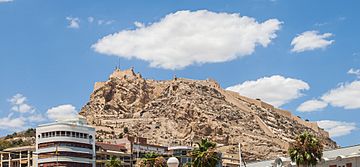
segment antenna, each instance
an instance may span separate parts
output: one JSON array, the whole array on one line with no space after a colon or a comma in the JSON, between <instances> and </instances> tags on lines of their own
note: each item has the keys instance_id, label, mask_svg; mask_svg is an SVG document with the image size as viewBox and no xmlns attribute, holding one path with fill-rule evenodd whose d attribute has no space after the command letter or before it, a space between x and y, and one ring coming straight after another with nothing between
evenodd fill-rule
<instances>
[{"instance_id":1,"label":"antenna","mask_svg":"<svg viewBox=\"0 0 360 167\"><path fill-rule=\"evenodd\" d=\"M120 56L118 60L118 64L117 68L120 69Z\"/></svg>"}]
</instances>

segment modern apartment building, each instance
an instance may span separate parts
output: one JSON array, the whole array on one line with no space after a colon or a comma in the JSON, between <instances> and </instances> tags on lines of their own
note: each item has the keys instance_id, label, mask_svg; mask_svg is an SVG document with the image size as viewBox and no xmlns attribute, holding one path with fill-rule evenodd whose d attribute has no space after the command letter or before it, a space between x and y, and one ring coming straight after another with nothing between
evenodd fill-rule
<instances>
[{"instance_id":1,"label":"modern apartment building","mask_svg":"<svg viewBox=\"0 0 360 167\"><path fill-rule=\"evenodd\" d=\"M37 167L63 166L70 167L95 167L96 164L95 129L87 124L85 119L80 117L74 120L58 121L52 123L40 125L36 128L36 151L34 157L34 166Z\"/></svg>"}]
</instances>

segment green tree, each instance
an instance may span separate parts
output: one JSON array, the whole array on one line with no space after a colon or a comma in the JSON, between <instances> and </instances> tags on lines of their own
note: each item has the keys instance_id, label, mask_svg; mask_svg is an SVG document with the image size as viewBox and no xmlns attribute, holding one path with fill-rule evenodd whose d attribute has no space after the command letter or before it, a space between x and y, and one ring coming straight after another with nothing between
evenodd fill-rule
<instances>
[{"instance_id":1,"label":"green tree","mask_svg":"<svg viewBox=\"0 0 360 167\"><path fill-rule=\"evenodd\" d=\"M310 133L306 131L296 137L298 138L290 145L288 152L290 157L293 162L296 162L297 166L306 166L304 167L314 166L320 161L322 156L323 146L322 144L317 137Z\"/></svg>"},{"instance_id":2,"label":"green tree","mask_svg":"<svg viewBox=\"0 0 360 167\"><path fill-rule=\"evenodd\" d=\"M108 167L121 167L121 165L122 167L121 162L117 157L113 156L112 156L109 161L106 162L105 166Z\"/></svg>"},{"instance_id":3,"label":"green tree","mask_svg":"<svg viewBox=\"0 0 360 167\"><path fill-rule=\"evenodd\" d=\"M216 143L214 143L210 141L207 139L202 139L198 144L197 142L198 147L193 150L190 154L190 155L192 158L192 166L195 167L214 167L218 164L219 160L220 162L219 153L215 151Z\"/></svg>"},{"instance_id":4,"label":"green tree","mask_svg":"<svg viewBox=\"0 0 360 167\"><path fill-rule=\"evenodd\" d=\"M142 167L165 167L167 166L165 158L156 153L149 153L145 154L143 159L140 161L139 166Z\"/></svg>"}]
</instances>

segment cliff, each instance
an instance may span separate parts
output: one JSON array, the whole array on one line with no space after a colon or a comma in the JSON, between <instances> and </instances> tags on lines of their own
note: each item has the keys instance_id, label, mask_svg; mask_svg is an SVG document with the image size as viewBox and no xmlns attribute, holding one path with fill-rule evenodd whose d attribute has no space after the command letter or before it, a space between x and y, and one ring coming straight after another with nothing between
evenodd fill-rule
<instances>
[{"instance_id":1,"label":"cliff","mask_svg":"<svg viewBox=\"0 0 360 167\"><path fill-rule=\"evenodd\" d=\"M81 110L80 114L86 117L89 123L96 127L98 139L113 138L119 138L125 134L146 137L150 143L168 146L181 145L190 145L204 137L209 138L220 145L219 149L227 156L237 157L237 144L241 143L245 160L250 161L268 159L287 154L288 142L293 141L296 136L305 130L309 131L319 137L323 142L326 148L333 148L337 147L336 143L330 139L327 132L319 128L316 123L305 121L293 115L288 111L278 109L267 103L242 96L237 93L222 89L216 81L210 79L206 80L194 80L179 78L163 81L145 79L139 74L135 74L132 68L124 71L116 69L110 76L108 81L95 83L94 90L89 101Z\"/></svg>"}]
</instances>

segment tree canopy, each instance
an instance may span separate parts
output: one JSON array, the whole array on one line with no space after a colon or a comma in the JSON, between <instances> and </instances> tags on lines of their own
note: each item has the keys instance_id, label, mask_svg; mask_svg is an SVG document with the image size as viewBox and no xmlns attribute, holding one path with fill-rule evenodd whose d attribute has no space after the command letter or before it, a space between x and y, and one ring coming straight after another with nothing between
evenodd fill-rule
<instances>
[{"instance_id":1,"label":"tree canopy","mask_svg":"<svg viewBox=\"0 0 360 167\"><path fill-rule=\"evenodd\" d=\"M306 131L296 137L298 138L291 144L288 151L290 157L293 162L296 162L297 165L310 166L316 165L321 159L322 157L323 146L319 139L314 135Z\"/></svg>"}]
</instances>

